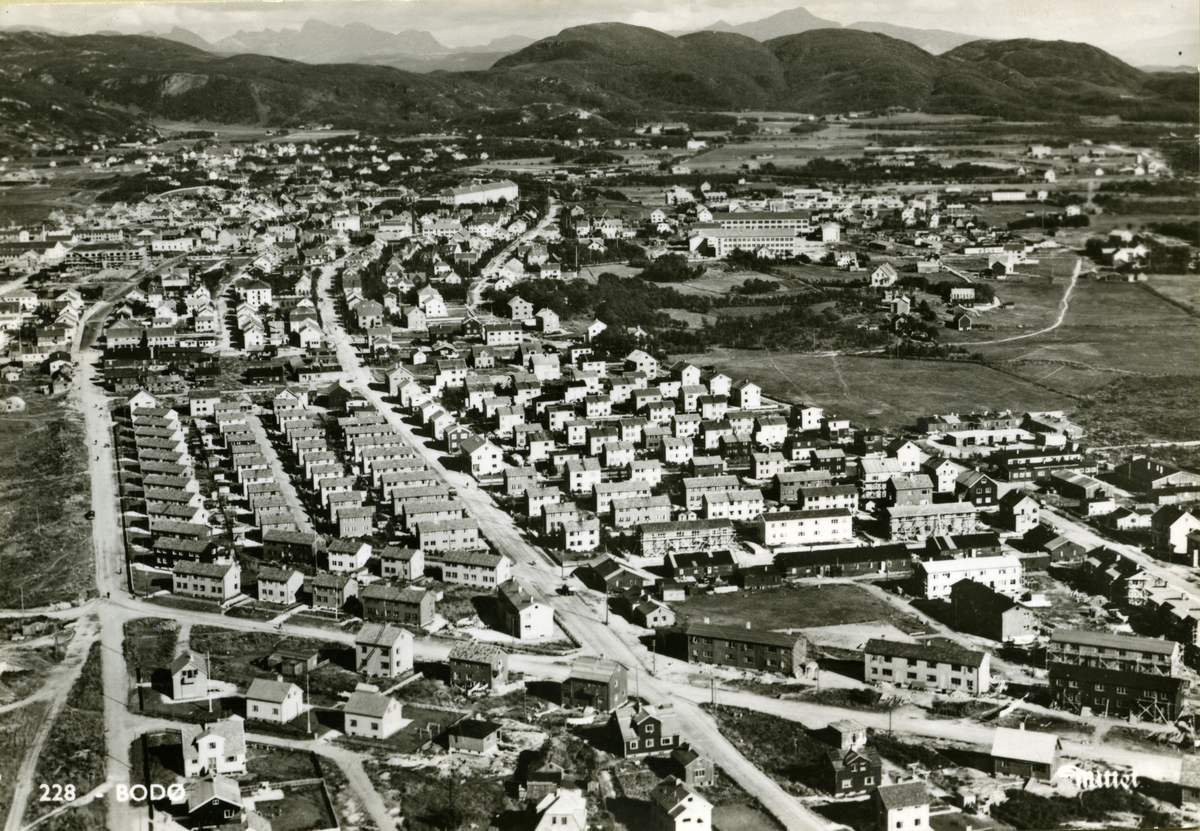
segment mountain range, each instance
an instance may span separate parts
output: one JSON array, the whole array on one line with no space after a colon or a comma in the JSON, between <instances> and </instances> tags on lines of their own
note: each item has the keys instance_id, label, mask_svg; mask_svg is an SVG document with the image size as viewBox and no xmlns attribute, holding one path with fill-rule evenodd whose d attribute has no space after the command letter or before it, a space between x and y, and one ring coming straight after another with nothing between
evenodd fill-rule
<instances>
[{"instance_id":1,"label":"mountain range","mask_svg":"<svg viewBox=\"0 0 1200 831\"><path fill-rule=\"evenodd\" d=\"M57 36L36 32L0 33L0 69L7 89L0 105L0 127L30 123L95 131L146 118L288 126L316 122L403 130L518 125L529 134L531 122L582 110L602 118L661 117L663 112L771 109L821 114L893 108L1049 120L1071 115L1117 114L1127 118L1196 122L1198 93L1196 75L1145 73L1088 44L1031 40L973 41L937 55L887 35L847 28L820 28L759 42L742 34L706 31L675 37L650 29L615 22L569 28L497 59L487 70L423 73L365 64L313 64L264 55L222 55L174 40L137 36Z\"/></svg>"},{"instance_id":2,"label":"mountain range","mask_svg":"<svg viewBox=\"0 0 1200 831\"><path fill-rule=\"evenodd\" d=\"M480 70L489 68L497 59L532 44L535 39L516 34L495 38L488 44L447 48L429 31L414 29L393 33L359 22L337 25L311 19L296 29L241 31L212 42L191 31L177 26L165 32L142 32L221 54L254 54L274 56L311 63L363 63L387 65L415 72ZM758 20L732 25L722 20L696 31L737 33L761 42L818 29L851 29L877 33L911 43L936 56L969 42L984 39L978 35L943 30L908 27L868 20L845 25L813 14L801 6ZM1112 53L1127 62L1153 72L1166 67L1170 71L1193 71L1200 60L1200 45L1193 29L1126 42ZM22 26L22 30L59 34L43 28ZM689 29L665 32L675 37L690 33Z\"/></svg>"}]
</instances>

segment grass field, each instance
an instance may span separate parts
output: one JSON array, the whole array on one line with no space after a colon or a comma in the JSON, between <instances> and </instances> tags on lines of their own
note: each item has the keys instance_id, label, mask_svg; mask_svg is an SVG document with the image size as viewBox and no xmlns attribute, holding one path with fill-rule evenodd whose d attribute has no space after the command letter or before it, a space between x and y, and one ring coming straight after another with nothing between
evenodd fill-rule
<instances>
[{"instance_id":1,"label":"grass field","mask_svg":"<svg viewBox=\"0 0 1200 831\"><path fill-rule=\"evenodd\" d=\"M34 782L73 786L80 797L105 780L106 756L103 715L100 644L94 642L79 678L76 682L46 741L36 767ZM80 807L73 808L45 826L66 831L82 831L102 827L107 809L103 798ZM58 803L39 801L40 792L36 790L27 807L25 819L28 823L58 807Z\"/></svg>"},{"instance_id":2,"label":"grass field","mask_svg":"<svg viewBox=\"0 0 1200 831\"><path fill-rule=\"evenodd\" d=\"M1148 276L1146 287L1169 299L1187 306L1194 312L1200 311L1200 276L1192 274L1176 275L1153 274Z\"/></svg>"},{"instance_id":3,"label":"grass field","mask_svg":"<svg viewBox=\"0 0 1200 831\"><path fill-rule=\"evenodd\" d=\"M1200 441L1200 387L1194 374L1160 377L1121 376L1094 394L1072 417L1088 429L1090 442L1099 446L1134 444L1148 440L1169 441Z\"/></svg>"},{"instance_id":4,"label":"grass field","mask_svg":"<svg viewBox=\"0 0 1200 831\"><path fill-rule=\"evenodd\" d=\"M886 359L848 356L836 357L736 350L716 350L703 354L671 356L673 360L689 360L701 366L712 365L736 379L747 378L761 385L766 395L783 401L813 403L861 424L911 426L920 415L945 412L968 412L990 409L1048 410L1072 407L1072 399L978 364Z\"/></svg>"},{"instance_id":5,"label":"grass field","mask_svg":"<svg viewBox=\"0 0 1200 831\"><path fill-rule=\"evenodd\" d=\"M51 398L40 394L32 381L0 385L0 397L20 396L27 406L23 412L0 414L0 562L0 607L20 608L22 589L26 608L80 599L95 587L92 527L84 515L90 506L90 490L82 416L69 407L65 394Z\"/></svg>"},{"instance_id":6,"label":"grass field","mask_svg":"<svg viewBox=\"0 0 1200 831\"><path fill-rule=\"evenodd\" d=\"M748 620L754 629L769 630L804 628L879 621L891 622L903 629L920 629L919 622L899 612L864 589L850 584L804 584L748 594L740 592L716 595L694 596L683 603L671 604L682 624L685 620L698 621L707 618L713 623L743 626Z\"/></svg>"},{"instance_id":7,"label":"grass field","mask_svg":"<svg viewBox=\"0 0 1200 831\"><path fill-rule=\"evenodd\" d=\"M1087 379L1080 372L1093 374L1096 379L1093 389L1103 386L1114 374L1193 375L1200 373L1200 321L1136 284L1080 281L1073 294L1062 326L1048 333L1012 342L977 347L992 361L1008 361L1014 371L1044 384L1070 392L1087 391ZM1075 370L1060 380L1049 372L1059 366Z\"/></svg>"}]
</instances>

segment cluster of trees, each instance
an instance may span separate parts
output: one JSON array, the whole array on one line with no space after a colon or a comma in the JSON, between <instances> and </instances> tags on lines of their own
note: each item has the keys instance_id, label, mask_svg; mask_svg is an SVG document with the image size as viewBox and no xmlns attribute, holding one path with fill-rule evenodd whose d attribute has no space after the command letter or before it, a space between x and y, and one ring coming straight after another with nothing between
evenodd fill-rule
<instances>
[{"instance_id":1,"label":"cluster of trees","mask_svg":"<svg viewBox=\"0 0 1200 831\"><path fill-rule=\"evenodd\" d=\"M742 285L734 290L739 293L749 295L758 295L772 293L779 290L780 284L774 281L755 278L747 278Z\"/></svg>"},{"instance_id":2,"label":"cluster of trees","mask_svg":"<svg viewBox=\"0 0 1200 831\"><path fill-rule=\"evenodd\" d=\"M1169 827L1174 821L1169 814L1161 811L1141 793L1127 788L1098 788L1083 791L1075 798L1041 796L1027 791L1013 789L1005 791L1007 799L993 808L993 816L1005 823L1021 830L1076 825L1082 822L1107 822L1115 814L1132 814L1140 818L1140 828Z\"/></svg>"},{"instance_id":3,"label":"cluster of trees","mask_svg":"<svg viewBox=\"0 0 1200 831\"><path fill-rule=\"evenodd\" d=\"M814 180L866 184L890 181L925 182L964 181L979 179L991 182L997 180L997 170L993 167L963 162L950 166L922 157L915 157L913 167L896 166L867 159L829 159L818 157L808 162L806 166L797 170L777 168L771 161L761 166L761 173L775 176L777 180L790 184L800 181Z\"/></svg>"},{"instance_id":4,"label":"cluster of trees","mask_svg":"<svg viewBox=\"0 0 1200 831\"><path fill-rule=\"evenodd\" d=\"M678 254L667 254L647 263L639 275L640 278L654 282L664 282L668 283L692 281L703 277L705 270L703 266L690 266L686 257Z\"/></svg>"},{"instance_id":5,"label":"cluster of trees","mask_svg":"<svg viewBox=\"0 0 1200 831\"><path fill-rule=\"evenodd\" d=\"M1090 226L1090 218L1085 214L1071 216L1055 213L1045 213L1038 217L1024 217L1008 222L1008 230L1018 230L1036 228L1041 228L1051 234L1059 228L1077 228Z\"/></svg>"},{"instance_id":6,"label":"cluster of trees","mask_svg":"<svg viewBox=\"0 0 1200 831\"><path fill-rule=\"evenodd\" d=\"M1118 195L1101 193L1094 196L1094 201L1112 213L1123 214L1148 214L1193 215L1200 213L1200 201L1194 197L1190 199L1164 199L1128 198Z\"/></svg>"},{"instance_id":7,"label":"cluster of trees","mask_svg":"<svg viewBox=\"0 0 1200 831\"><path fill-rule=\"evenodd\" d=\"M658 286L635 277L623 277L607 272L600 274L595 284L581 279L567 281L557 280L528 281L506 291L490 287L484 291L483 298L491 302L497 311L513 297L519 295L539 309L550 308L562 317L599 317L612 329L641 326L647 329L671 325L671 319L660 310L670 308L705 313L712 310L711 298L683 294L671 288Z\"/></svg>"},{"instance_id":8,"label":"cluster of trees","mask_svg":"<svg viewBox=\"0 0 1200 831\"><path fill-rule=\"evenodd\" d=\"M899 286L939 297L945 302L949 302L951 289L960 286L957 282L938 281L934 282L922 275L912 274L902 274L897 282ZM992 302L995 296L995 292L992 286L987 283L976 282L971 285L975 290L976 303L986 304ZM918 305L918 309L924 318L928 314L933 314L926 301L922 301Z\"/></svg>"},{"instance_id":9,"label":"cluster of trees","mask_svg":"<svg viewBox=\"0 0 1200 831\"><path fill-rule=\"evenodd\" d=\"M1150 236L1134 235L1132 245L1142 244L1149 252L1145 262L1139 263L1117 265L1118 270L1133 269L1150 273L1187 273L1192 260L1191 251L1187 245L1173 245L1165 244ZM1086 241L1084 251L1087 256L1097 262L1108 262L1108 257L1103 250L1114 248L1113 243L1106 239L1093 237Z\"/></svg>"},{"instance_id":10,"label":"cluster of trees","mask_svg":"<svg viewBox=\"0 0 1200 831\"><path fill-rule=\"evenodd\" d=\"M606 240L604 251L594 251L586 243L575 241L552 242L547 245L548 252L566 269L574 269L576 263L581 267L627 261L634 265L647 262L644 249L636 243L628 240Z\"/></svg>"},{"instance_id":11,"label":"cluster of trees","mask_svg":"<svg viewBox=\"0 0 1200 831\"><path fill-rule=\"evenodd\" d=\"M1178 238L1193 246L1200 246L1200 220L1190 222L1158 222L1149 224L1148 228L1155 233Z\"/></svg>"}]
</instances>

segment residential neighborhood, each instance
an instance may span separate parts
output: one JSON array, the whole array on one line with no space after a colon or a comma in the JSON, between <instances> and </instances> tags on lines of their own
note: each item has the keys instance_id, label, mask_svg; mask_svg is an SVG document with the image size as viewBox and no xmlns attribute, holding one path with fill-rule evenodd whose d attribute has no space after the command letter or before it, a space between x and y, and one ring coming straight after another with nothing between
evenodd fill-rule
<instances>
[{"instance_id":1,"label":"residential neighborhood","mask_svg":"<svg viewBox=\"0 0 1200 831\"><path fill-rule=\"evenodd\" d=\"M1148 298L1170 310L1129 312L1128 339L1194 326L1195 303L1156 269L1171 228L1108 221L1118 204L1095 170L1145 196L1190 182L1159 144L1110 139L1108 122L1022 127L1040 143L1011 145L991 120L973 116L911 134L916 110L832 113L668 112L623 123L594 108L535 104L420 135L324 124L225 131L164 122L142 134L46 143L0 161L0 182L57 189L39 219L0 218L0 416L6 420L14 583L0 625L0 757L0 801L15 805L4 829L423 829L997 831L1078 827L1193 827L1200 822L1200 482L1193 439L1160 439L1156 418L1190 437L1184 374L1171 347L1122 346L1144 369L1129 372L1078 333ZM162 82L173 96L221 86L182 73ZM58 195L63 178L92 193L85 204ZM461 95L444 71L417 75Z\"/></svg>"}]
</instances>

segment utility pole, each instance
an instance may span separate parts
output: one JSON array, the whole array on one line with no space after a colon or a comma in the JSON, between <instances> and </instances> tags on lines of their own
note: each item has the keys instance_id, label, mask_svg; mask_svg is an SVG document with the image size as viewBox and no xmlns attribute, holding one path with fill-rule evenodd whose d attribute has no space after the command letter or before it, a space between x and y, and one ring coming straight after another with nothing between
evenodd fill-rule
<instances>
[{"instance_id":1,"label":"utility pole","mask_svg":"<svg viewBox=\"0 0 1200 831\"><path fill-rule=\"evenodd\" d=\"M305 673L306 687L306 696L307 731L311 736L313 732L311 722L311 709L310 686L310 674L307 670Z\"/></svg>"}]
</instances>

